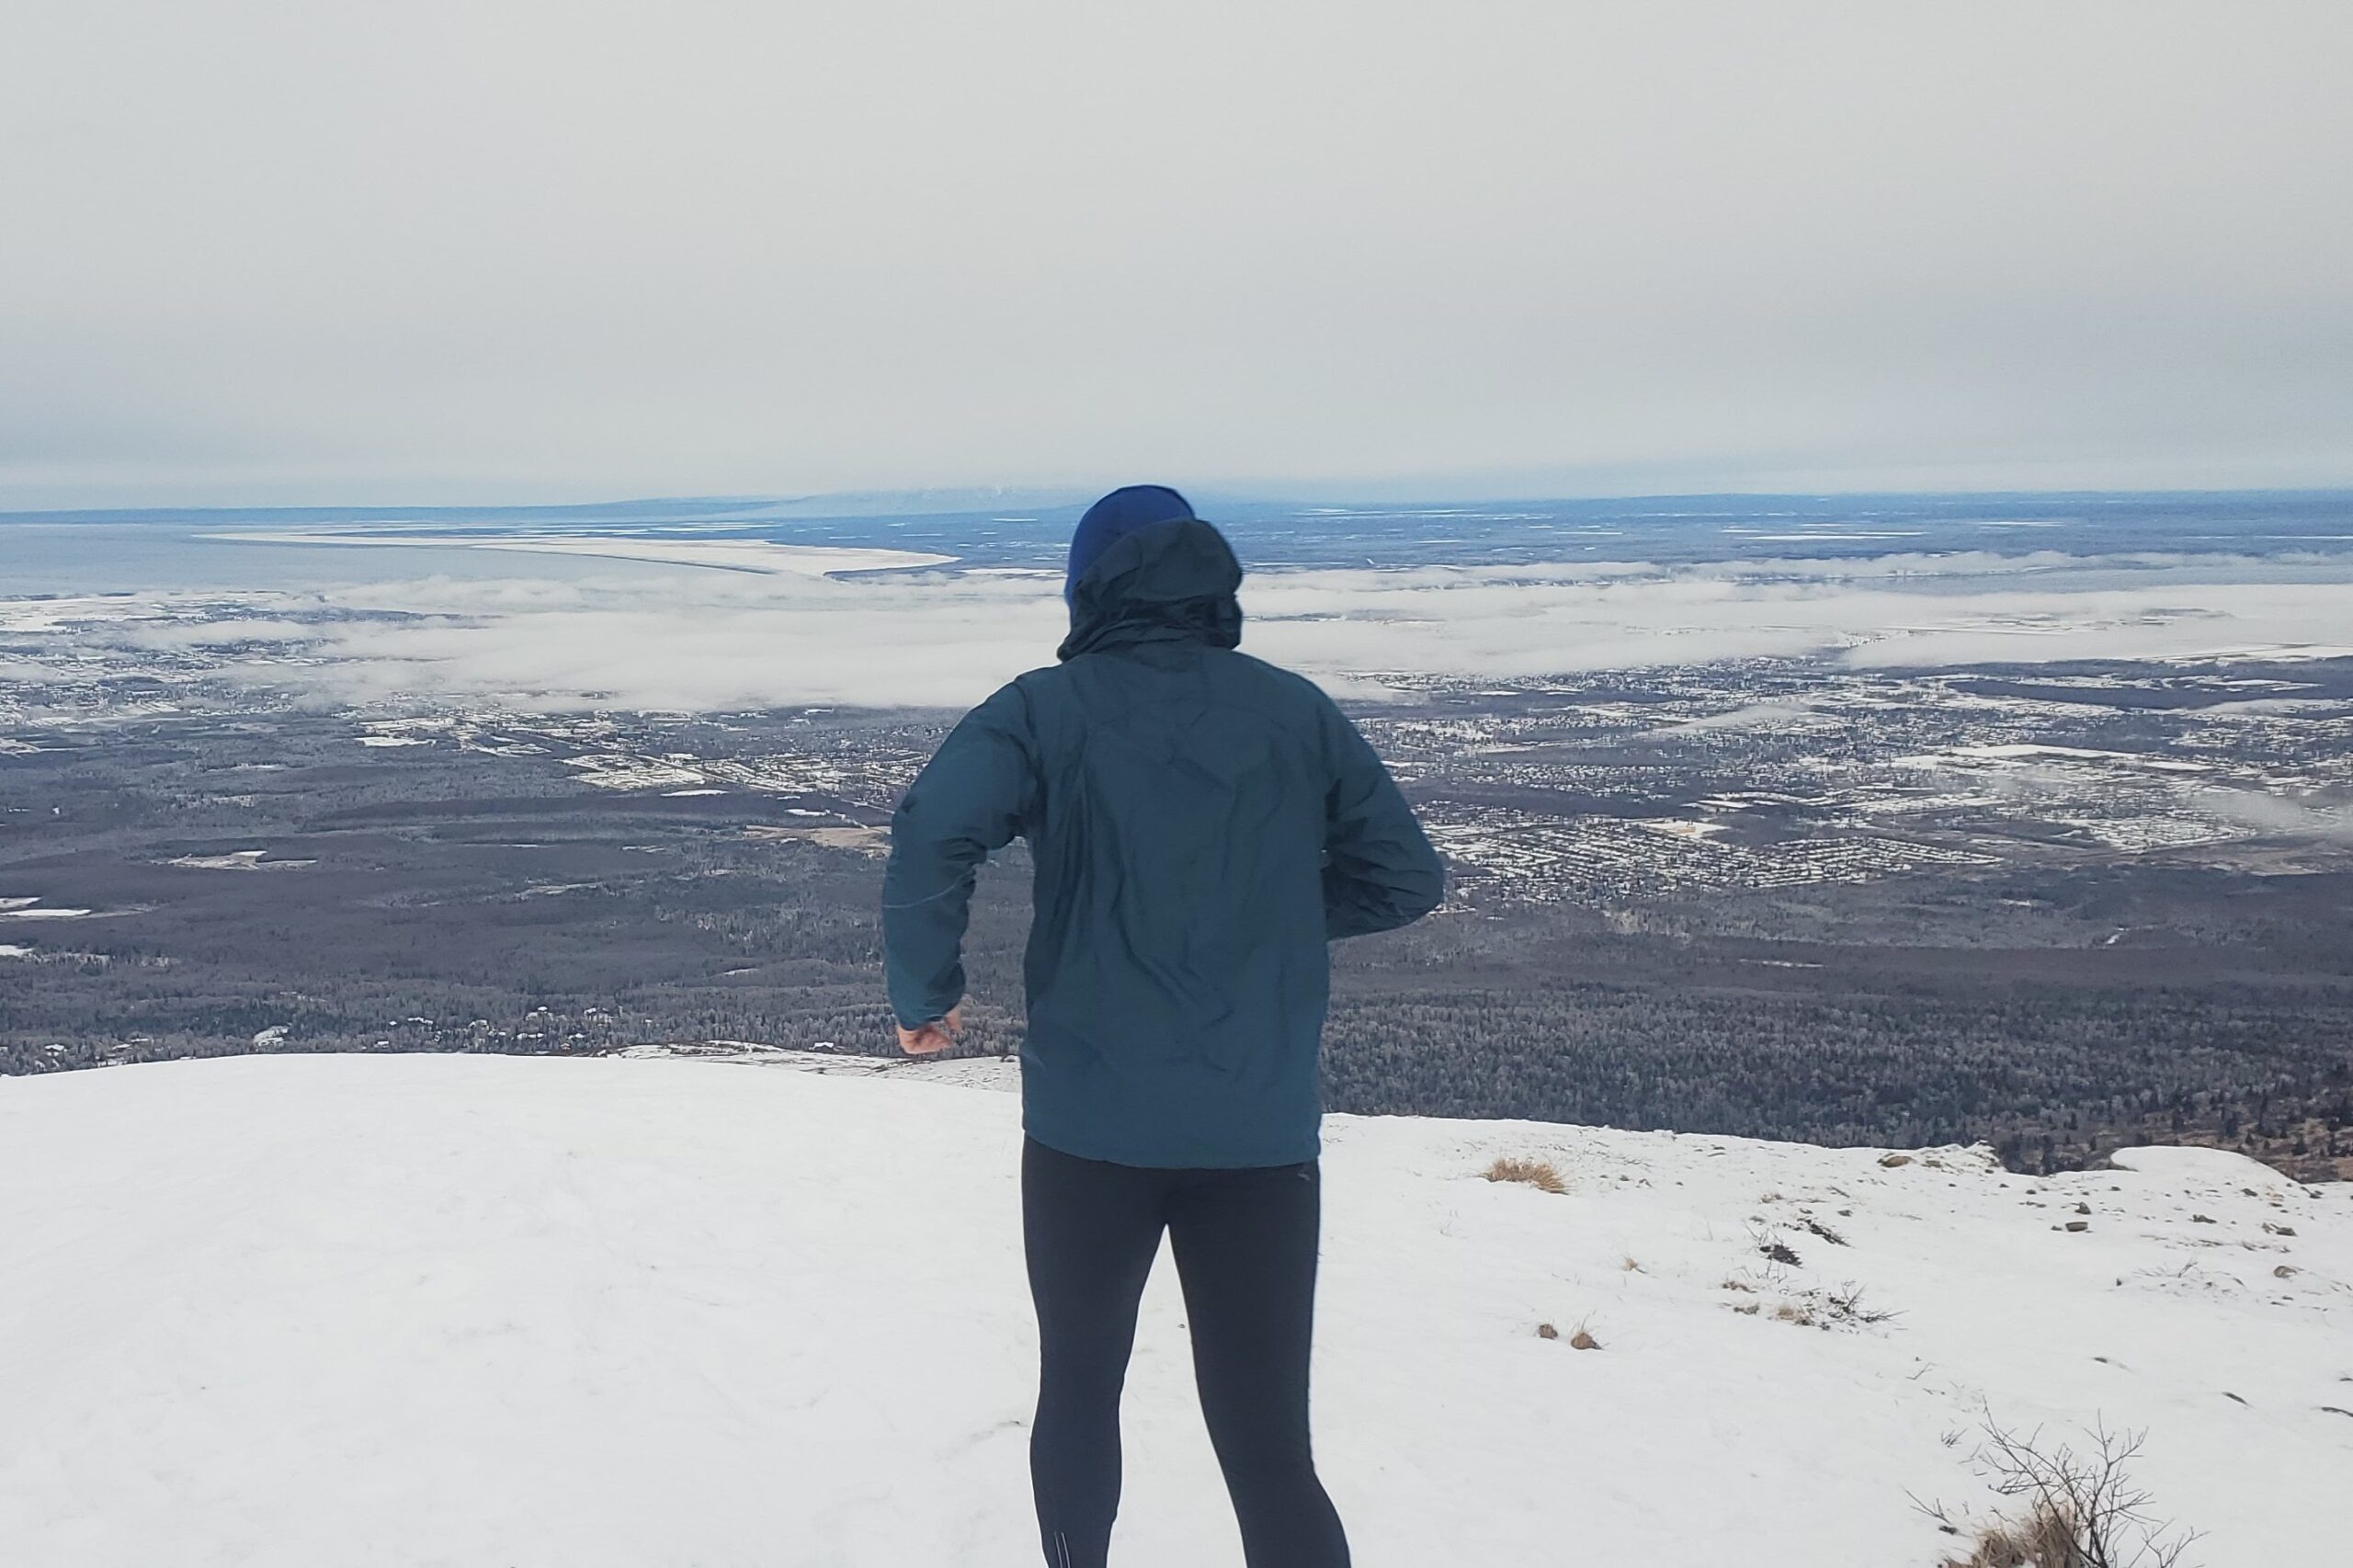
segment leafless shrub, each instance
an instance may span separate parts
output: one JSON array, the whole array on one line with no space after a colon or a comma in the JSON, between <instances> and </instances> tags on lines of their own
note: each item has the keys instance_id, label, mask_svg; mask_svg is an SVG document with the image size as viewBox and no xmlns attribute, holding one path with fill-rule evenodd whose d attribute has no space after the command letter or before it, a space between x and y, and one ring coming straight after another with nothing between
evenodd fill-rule
<instances>
[{"instance_id":1,"label":"leafless shrub","mask_svg":"<svg viewBox=\"0 0 2353 1568\"><path fill-rule=\"evenodd\" d=\"M1805 1290L1790 1295L1776 1306L1772 1314L1776 1320L1799 1325L1826 1329L1871 1327L1890 1323L1900 1314L1893 1311L1864 1306L1863 1289L1851 1283L1837 1290Z\"/></svg>"},{"instance_id":2,"label":"leafless shrub","mask_svg":"<svg viewBox=\"0 0 2353 1568\"><path fill-rule=\"evenodd\" d=\"M2183 1568L2184 1554L2199 1537L2154 1517L2152 1496L2131 1480L2128 1469L2143 1446L2144 1435L2094 1428L2082 1450L2063 1442L2046 1447L2039 1431L2023 1435L1989 1421L1972 1464L1989 1481L1995 1494L2013 1505L2009 1513L1981 1524L1964 1523L1941 1505L1918 1505L1949 1533L1973 1538L1970 1554L1948 1559L1943 1568Z\"/></svg>"},{"instance_id":3,"label":"leafless shrub","mask_svg":"<svg viewBox=\"0 0 2353 1568\"><path fill-rule=\"evenodd\" d=\"M1892 1310L1865 1307L1863 1287L1850 1282L1845 1286L1821 1293L1824 1312L1833 1322L1865 1326L1881 1324L1892 1321L1901 1314Z\"/></svg>"},{"instance_id":4,"label":"leafless shrub","mask_svg":"<svg viewBox=\"0 0 2353 1568\"><path fill-rule=\"evenodd\" d=\"M1752 1223L1751 1232L1757 1253L1775 1264L1793 1267L1802 1266L1802 1259L1781 1238L1778 1233L1764 1225Z\"/></svg>"},{"instance_id":5,"label":"leafless shrub","mask_svg":"<svg viewBox=\"0 0 2353 1568\"><path fill-rule=\"evenodd\" d=\"M1902 1314L1894 1311L1866 1305L1863 1287L1851 1282L1836 1289L1798 1288L1778 1262L1768 1262L1760 1271L1744 1270L1722 1279L1720 1289L1736 1295L1770 1298L1769 1315L1776 1321L1824 1329L1876 1327L1892 1322ZM1754 1299L1724 1303L1742 1315L1764 1315L1769 1302Z\"/></svg>"}]
</instances>

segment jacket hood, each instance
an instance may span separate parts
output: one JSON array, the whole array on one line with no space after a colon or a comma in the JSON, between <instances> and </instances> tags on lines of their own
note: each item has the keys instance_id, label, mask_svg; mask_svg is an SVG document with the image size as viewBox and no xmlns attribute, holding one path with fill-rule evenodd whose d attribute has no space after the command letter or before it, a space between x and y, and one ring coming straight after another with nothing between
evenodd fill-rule
<instances>
[{"instance_id":1,"label":"jacket hood","mask_svg":"<svg viewBox=\"0 0 2353 1568\"><path fill-rule=\"evenodd\" d=\"M1244 574L1231 546L1214 527L1197 518L1186 517L1151 524L1115 539L1071 585L1072 630L1057 653L1064 661L1085 653L1149 642L1193 642L1230 649L1241 642L1242 613L1236 595Z\"/></svg>"},{"instance_id":2,"label":"jacket hood","mask_svg":"<svg viewBox=\"0 0 2353 1568\"><path fill-rule=\"evenodd\" d=\"M1186 498L1169 487L1155 484L1129 485L1108 493L1089 506L1074 529L1068 552L1065 585L1065 602L1074 602L1075 585L1109 547L1126 535L1162 522L1192 517L1196 515Z\"/></svg>"}]
</instances>

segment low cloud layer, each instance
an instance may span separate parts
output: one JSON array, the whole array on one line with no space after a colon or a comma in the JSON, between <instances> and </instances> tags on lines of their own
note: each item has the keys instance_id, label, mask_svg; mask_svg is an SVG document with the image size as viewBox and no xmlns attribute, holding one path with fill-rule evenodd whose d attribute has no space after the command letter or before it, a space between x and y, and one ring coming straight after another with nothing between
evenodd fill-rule
<instances>
[{"instance_id":1,"label":"low cloud layer","mask_svg":"<svg viewBox=\"0 0 2353 1568\"><path fill-rule=\"evenodd\" d=\"M725 710L800 703L956 707L971 704L1021 670L1049 663L1067 623L1055 578L1030 574L934 571L837 578L621 571L584 580L426 578L307 595L256 595L238 599L110 601L63 615L55 603L0 607L0 651L22 663L91 647L208 660L230 678L326 703L490 702L518 707ZM1956 558L1670 568L1639 565L1285 572L1256 574L1245 587L1245 650L1306 671L1346 696L1380 696L1385 677L1517 678L1772 656L1876 667L2195 657L2256 650L2353 654L2353 583L2323 576L2290 584L2212 581L2216 562L2137 557L2129 562L2067 562L2066 582L2036 567L1994 577L1988 562Z\"/></svg>"}]
</instances>

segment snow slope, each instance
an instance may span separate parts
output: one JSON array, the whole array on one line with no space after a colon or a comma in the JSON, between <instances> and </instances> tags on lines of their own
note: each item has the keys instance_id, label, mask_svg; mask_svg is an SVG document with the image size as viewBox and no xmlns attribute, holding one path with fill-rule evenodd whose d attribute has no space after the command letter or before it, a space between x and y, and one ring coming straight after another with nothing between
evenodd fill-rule
<instances>
[{"instance_id":1,"label":"snow slope","mask_svg":"<svg viewBox=\"0 0 2353 1568\"><path fill-rule=\"evenodd\" d=\"M979 1086L710 1061L267 1056L0 1080L0 1563L38 1568L717 1568L816 1564L1010 1568L1033 1562L1023 1454L1033 1353L1017 1238L1017 1099ZM1876 1153L1525 1124L1338 1119L1332 1121L1317 1412L1321 1457L1365 1568L1438 1564L1929 1568L1949 1546L1906 1494L1979 1504L1965 1437L1982 1399L2006 1423L2147 1426L2143 1476L2167 1512L2210 1532L2191 1559L2215 1568L2353 1563L2353 1194L2300 1187L2233 1155L2154 1152L2127 1169L2040 1181L2004 1175L1964 1150L1884 1166ZM1190 1392L1178 1301L1165 1269L1154 1279L1131 1383L1121 1568L1193 1568L1240 1561ZM1893 1322L1819 1330L1779 1320L1777 1305L1852 1280ZM1563 1196L1478 1177L1499 1153L1552 1160L1571 1184ZM1769 1233L1802 1260L1774 1267L1756 1250ZM1602 1348L1570 1348L1584 1322Z\"/></svg>"}]
</instances>

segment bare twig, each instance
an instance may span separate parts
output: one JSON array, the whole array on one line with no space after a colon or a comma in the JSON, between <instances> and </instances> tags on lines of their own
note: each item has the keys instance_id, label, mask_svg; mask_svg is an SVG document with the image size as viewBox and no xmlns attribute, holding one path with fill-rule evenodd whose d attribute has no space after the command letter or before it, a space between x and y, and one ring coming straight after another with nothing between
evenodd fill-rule
<instances>
[{"instance_id":1,"label":"bare twig","mask_svg":"<svg viewBox=\"0 0 2353 1568\"><path fill-rule=\"evenodd\" d=\"M2022 1433L1988 1421L1973 1462L1998 1496L2020 1505L2011 1514L1972 1528L1941 1505L1914 1504L1950 1534L1976 1534L1971 1555L1949 1560L1946 1568L2184 1568L2184 1555L2199 1536L2164 1522L2153 1512L2153 1496L2131 1479L2128 1468L2143 1449L2146 1434L2112 1432L2103 1425L2091 1429L2088 1446L2080 1450L2066 1442L2046 1445L2039 1430Z\"/></svg>"}]
</instances>

